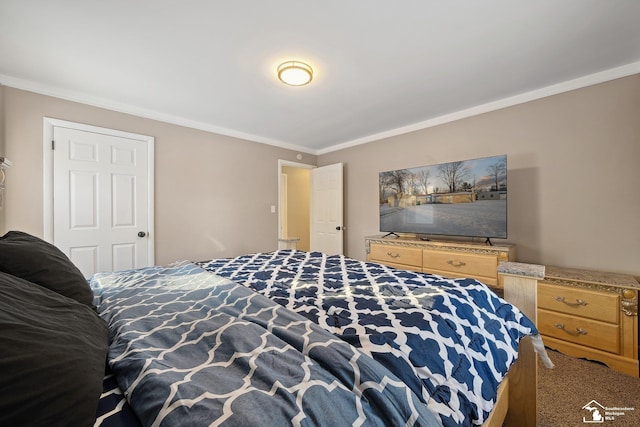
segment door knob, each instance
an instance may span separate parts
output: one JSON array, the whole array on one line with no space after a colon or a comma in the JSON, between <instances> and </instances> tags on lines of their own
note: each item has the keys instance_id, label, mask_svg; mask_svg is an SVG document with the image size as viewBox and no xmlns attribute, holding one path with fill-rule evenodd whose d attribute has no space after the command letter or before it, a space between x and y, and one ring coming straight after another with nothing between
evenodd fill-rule
<instances>
[{"instance_id":1,"label":"door knob","mask_svg":"<svg viewBox=\"0 0 640 427\"><path fill-rule=\"evenodd\" d=\"M341 229L340 225L339 227L338 225L335 229L338 231L342 230Z\"/></svg>"},{"instance_id":2,"label":"door knob","mask_svg":"<svg viewBox=\"0 0 640 427\"><path fill-rule=\"evenodd\" d=\"M146 233L143 231L141 231L137 233L138 237L142 238L146 236Z\"/></svg>"}]
</instances>

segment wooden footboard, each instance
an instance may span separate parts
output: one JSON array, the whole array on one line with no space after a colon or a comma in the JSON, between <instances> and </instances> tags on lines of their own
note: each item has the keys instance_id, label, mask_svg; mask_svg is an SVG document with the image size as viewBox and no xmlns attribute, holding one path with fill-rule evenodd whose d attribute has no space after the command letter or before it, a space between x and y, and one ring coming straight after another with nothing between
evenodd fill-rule
<instances>
[{"instance_id":1,"label":"wooden footboard","mask_svg":"<svg viewBox=\"0 0 640 427\"><path fill-rule=\"evenodd\" d=\"M482 427L518 426L516 427L527 426L535 427L537 422L537 356L534 350L530 337L526 337L520 344L518 361L513 365L498 391L498 401L489 419L484 423ZM536 324L536 299L537 279L544 277L544 266L507 262L499 266L500 280L504 287L504 298L519 309Z\"/></svg>"},{"instance_id":2,"label":"wooden footboard","mask_svg":"<svg viewBox=\"0 0 640 427\"><path fill-rule=\"evenodd\" d=\"M507 376L501 383L498 389L497 400L495 405L489 417L482 425L482 427L501 427L504 423L509 407L509 377Z\"/></svg>"}]
</instances>

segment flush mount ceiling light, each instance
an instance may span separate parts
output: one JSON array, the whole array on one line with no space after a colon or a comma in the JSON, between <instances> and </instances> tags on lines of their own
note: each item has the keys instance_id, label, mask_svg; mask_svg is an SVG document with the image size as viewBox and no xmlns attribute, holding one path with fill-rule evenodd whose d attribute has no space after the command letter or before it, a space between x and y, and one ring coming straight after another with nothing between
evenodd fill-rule
<instances>
[{"instance_id":1,"label":"flush mount ceiling light","mask_svg":"<svg viewBox=\"0 0 640 427\"><path fill-rule=\"evenodd\" d=\"M302 86L307 84L313 79L313 69L306 63L295 61L288 61L278 65L277 72L279 80L288 85L297 86Z\"/></svg>"}]
</instances>

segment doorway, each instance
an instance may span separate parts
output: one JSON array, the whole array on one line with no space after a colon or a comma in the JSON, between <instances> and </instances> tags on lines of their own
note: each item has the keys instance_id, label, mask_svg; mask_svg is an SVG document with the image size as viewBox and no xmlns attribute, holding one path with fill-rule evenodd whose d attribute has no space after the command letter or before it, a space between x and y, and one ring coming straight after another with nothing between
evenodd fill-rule
<instances>
[{"instance_id":1,"label":"doorway","mask_svg":"<svg viewBox=\"0 0 640 427\"><path fill-rule=\"evenodd\" d=\"M286 161L278 160L278 205L279 209L278 220L278 249L298 249L308 251L318 251L333 255L343 253L343 235L344 231L343 216L343 163L338 163L321 167Z\"/></svg>"},{"instance_id":2,"label":"doorway","mask_svg":"<svg viewBox=\"0 0 640 427\"><path fill-rule=\"evenodd\" d=\"M288 248L294 248L306 251L310 251L310 219L311 171L315 166L301 163L279 160L278 165L279 172L278 229L279 249Z\"/></svg>"}]
</instances>

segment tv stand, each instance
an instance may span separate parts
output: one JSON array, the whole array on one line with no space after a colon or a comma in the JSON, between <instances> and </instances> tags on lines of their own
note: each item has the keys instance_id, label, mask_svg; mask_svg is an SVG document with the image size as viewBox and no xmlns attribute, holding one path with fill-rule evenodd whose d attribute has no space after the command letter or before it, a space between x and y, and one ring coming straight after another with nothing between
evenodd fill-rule
<instances>
[{"instance_id":1,"label":"tv stand","mask_svg":"<svg viewBox=\"0 0 640 427\"><path fill-rule=\"evenodd\" d=\"M489 246L493 246L493 244L490 239L491 238L487 237L485 243L485 244Z\"/></svg>"},{"instance_id":2,"label":"tv stand","mask_svg":"<svg viewBox=\"0 0 640 427\"><path fill-rule=\"evenodd\" d=\"M373 236L365 237L365 247L368 261L376 262L398 268L436 274L451 278L468 277L475 278L492 287L503 288L497 273L497 268L500 263L508 261L515 261L515 246L510 244L490 245L483 242L446 241L442 240L424 240L420 237L403 235L393 239L385 239L379 236Z\"/></svg>"},{"instance_id":3,"label":"tv stand","mask_svg":"<svg viewBox=\"0 0 640 427\"><path fill-rule=\"evenodd\" d=\"M385 238L389 236L393 236L392 235L396 237L397 238L398 238L401 236L394 232L388 232L388 233L382 236L381 237L381 238Z\"/></svg>"}]
</instances>

